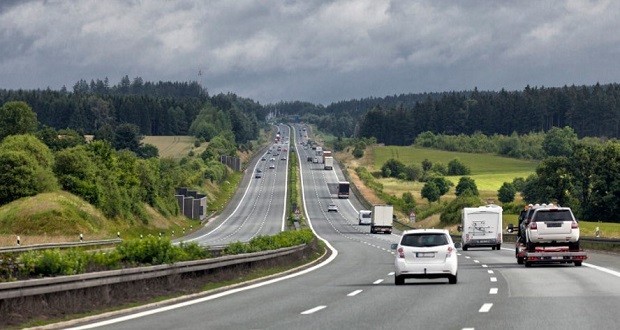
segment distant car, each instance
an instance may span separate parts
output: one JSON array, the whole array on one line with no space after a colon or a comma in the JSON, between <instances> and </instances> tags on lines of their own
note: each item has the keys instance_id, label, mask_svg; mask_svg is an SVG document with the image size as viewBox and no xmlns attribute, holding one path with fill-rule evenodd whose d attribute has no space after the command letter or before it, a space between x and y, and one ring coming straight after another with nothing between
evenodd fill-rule
<instances>
[{"instance_id":1,"label":"distant car","mask_svg":"<svg viewBox=\"0 0 620 330\"><path fill-rule=\"evenodd\" d=\"M318 163L318 157L314 157L313 162L314 163Z\"/></svg>"},{"instance_id":2,"label":"distant car","mask_svg":"<svg viewBox=\"0 0 620 330\"><path fill-rule=\"evenodd\" d=\"M271 150L269 150L268 149L267 154L271 154Z\"/></svg>"},{"instance_id":3,"label":"distant car","mask_svg":"<svg viewBox=\"0 0 620 330\"><path fill-rule=\"evenodd\" d=\"M274 164L270 164L269 167L271 169L275 169L275 165Z\"/></svg>"},{"instance_id":4,"label":"distant car","mask_svg":"<svg viewBox=\"0 0 620 330\"><path fill-rule=\"evenodd\" d=\"M257 172L255 175L255 178L261 178L262 177L262 173L261 172Z\"/></svg>"},{"instance_id":5,"label":"distant car","mask_svg":"<svg viewBox=\"0 0 620 330\"><path fill-rule=\"evenodd\" d=\"M370 225L371 223L371 219L372 211L368 210L360 210L358 216L358 224L361 225Z\"/></svg>"},{"instance_id":6,"label":"distant car","mask_svg":"<svg viewBox=\"0 0 620 330\"><path fill-rule=\"evenodd\" d=\"M313 161L313 157L312 156L308 156L307 159L308 162L312 162Z\"/></svg>"},{"instance_id":7,"label":"distant car","mask_svg":"<svg viewBox=\"0 0 620 330\"><path fill-rule=\"evenodd\" d=\"M330 212L338 212L338 208L334 203L330 203L328 206L328 207L327 211Z\"/></svg>"},{"instance_id":8,"label":"distant car","mask_svg":"<svg viewBox=\"0 0 620 330\"><path fill-rule=\"evenodd\" d=\"M257 168L256 171L257 173L261 173L263 171L259 168Z\"/></svg>"},{"instance_id":9,"label":"distant car","mask_svg":"<svg viewBox=\"0 0 620 330\"><path fill-rule=\"evenodd\" d=\"M271 159L270 157L270 161L275 161L275 159L273 156Z\"/></svg>"},{"instance_id":10,"label":"distant car","mask_svg":"<svg viewBox=\"0 0 620 330\"><path fill-rule=\"evenodd\" d=\"M283 157L282 155L281 160L286 160L287 159L284 155Z\"/></svg>"},{"instance_id":11,"label":"distant car","mask_svg":"<svg viewBox=\"0 0 620 330\"><path fill-rule=\"evenodd\" d=\"M447 277L450 284L456 284L458 267L456 248L447 230L443 229L414 229L403 232L398 244L392 244L392 249L396 249L395 268L395 285L400 285L404 284L406 278L428 278L432 279L437 278Z\"/></svg>"},{"instance_id":12,"label":"distant car","mask_svg":"<svg viewBox=\"0 0 620 330\"><path fill-rule=\"evenodd\" d=\"M266 157L263 157L262 156L261 161L265 161L266 159Z\"/></svg>"}]
</instances>

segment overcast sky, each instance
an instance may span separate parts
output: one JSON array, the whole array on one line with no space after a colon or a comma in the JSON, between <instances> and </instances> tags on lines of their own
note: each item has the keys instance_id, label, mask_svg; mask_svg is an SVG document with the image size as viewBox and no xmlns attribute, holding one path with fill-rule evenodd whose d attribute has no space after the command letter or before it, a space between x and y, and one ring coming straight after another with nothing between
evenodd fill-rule
<instances>
[{"instance_id":1,"label":"overcast sky","mask_svg":"<svg viewBox=\"0 0 620 330\"><path fill-rule=\"evenodd\" d=\"M305 0L137 1L9 1L1 0L0 5L0 89L59 89L64 85L71 89L76 81L107 78L116 85L124 75L149 81L199 81L211 94L230 92L264 103L297 100L324 104L344 100L408 93L477 89L484 90L521 90L527 85L548 87L618 82L620 74L620 1L515 1L481 0L445 1L381 0L319 1Z\"/></svg>"}]
</instances>

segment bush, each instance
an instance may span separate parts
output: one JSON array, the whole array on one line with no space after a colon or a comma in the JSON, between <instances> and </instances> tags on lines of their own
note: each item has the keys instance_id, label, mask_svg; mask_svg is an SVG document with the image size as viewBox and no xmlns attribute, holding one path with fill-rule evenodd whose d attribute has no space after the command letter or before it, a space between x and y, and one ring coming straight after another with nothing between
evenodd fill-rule
<instances>
[{"instance_id":1,"label":"bush","mask_svg":"<svg viewBox=\"0 0 620 330\"><path fill-rule=\"evenodd\" d=\"M304 229L297 231L285 231L272 236L256 236L247 243L235 242L228 245L223 252L225 255L231 255L271 250L303 244L309 244L314 239L314 235L310 229Z\"/></svg>"},{"instance_id":2,"label":"bush","mask_svg":"<svg viewBox=\"0 0 620 330\"><path fill-rule=\"evenodd\" d=\"M479 197L471 195L466 194L458 197L447 204L442 213L440 217L440 223L443 225L450 225L459 224L461 221L462 208L467 207L474 207L480 205L481 201L480 201Z\"/></svg>"},{"instance_id":3,"label":"bush","mask_svg":"<svg viewBox=\"0 0 620 330\"><path fill-rule=\"evenodd\" d=\"M498 193L498 198L501 203L508 203L513 202L516 194L516 190L513 184L506 182L504 182L502 186L499 188Z\"/></svg>"},{"instance_id":4,"label":"bush","mask_svg":"<svg viewBox=\"0 0 620 330\"><path fill-rule=\"evenodd\" d=\"M448 163L448 175L454 176L457 175L468 175L472 172L471 171L468 167L457 158L455 158Z\"/></svg>"},{"instance_id":5,"label":"bush","mask_svg":"<svg viewBox=\"0 0 620 330\"><path fill-rule=\"evenodd\" d=\"M455 194L456 196L460 196L468 193L475 196L478 196L479 194L477 187L474 180L472 178L468 177L461 177L455 189Z\"/></svg>"},{"instance_id":6,"label":"bush","mask_svg":"<svg viewBox=\"0 0 620 330\"><path fill-rule=\"evenodd\" d=\"M85 271L88 258L83 251L72 249L62 253L59 249L49 249L51 250L32 251L24 253L20 259L22 266L22 272L26 275L48 276L71 275L81 273Z\"/></svg>"}]
</instances>

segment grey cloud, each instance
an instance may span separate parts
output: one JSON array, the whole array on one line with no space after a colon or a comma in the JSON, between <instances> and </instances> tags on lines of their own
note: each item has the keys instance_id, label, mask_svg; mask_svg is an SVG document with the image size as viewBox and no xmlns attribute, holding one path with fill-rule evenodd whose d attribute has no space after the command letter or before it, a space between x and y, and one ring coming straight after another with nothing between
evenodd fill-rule
<instances>
[{"instance_id":1,"label":"grey cloud","mask_svg":"<svg viewBox=\"0 0 620 330\"><path fill-rule=\"evenodd\" d=\"M620 72L615 62L620 50L619 36L611 32L619 30L620 22L614 17L619 11L620 3L613 1L437 1L427 0L241 1L60 1L0 2L0 88L58 88L63 85L71 86L79 79L94 79L108 77L114 83L125 75L142 77L146 80L200 81L212 93L231 91L264 103L282 100L300 100L325 103L346 99L414 92L472 89L520 89L527 85L561 86L565 84L585 84L614 81Z\"/></svg>"}]
</instances>

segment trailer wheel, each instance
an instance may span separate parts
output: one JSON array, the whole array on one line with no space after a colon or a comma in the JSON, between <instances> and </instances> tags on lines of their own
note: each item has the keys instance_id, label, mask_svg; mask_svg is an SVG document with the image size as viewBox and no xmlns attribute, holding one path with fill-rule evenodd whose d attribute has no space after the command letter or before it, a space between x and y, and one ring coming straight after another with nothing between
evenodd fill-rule
<instances>
[{"instance_id":1,"label":"trailer wheel","mask_svg":"<svg viewBox=\"0 0 620 330\"><path fill-rule=\"evenodd\" d=\"M582 261L576 261L574 262L575 266L579 267L582 266Z\"/></svg>"},{"instance_id":2,"label":"trailer wheel","mask_svg":"<svg viewBox=\"0 0 620 330\"><path fill-rule=\"evenodd\" d=\"M501 250L501 243L500 243L496 245L496 250Z\"/></svg>"},{"instance_id":3,"label":"trailer wheel","mask_svg":"<svg viewBox=\"0 0 620 330\"><path fill-rule=\"evenodd\" d=\"M518 257L517 255L517 263L520 265L524 264L524 258L522 257Z\"/></svg>"}]
</instances>

